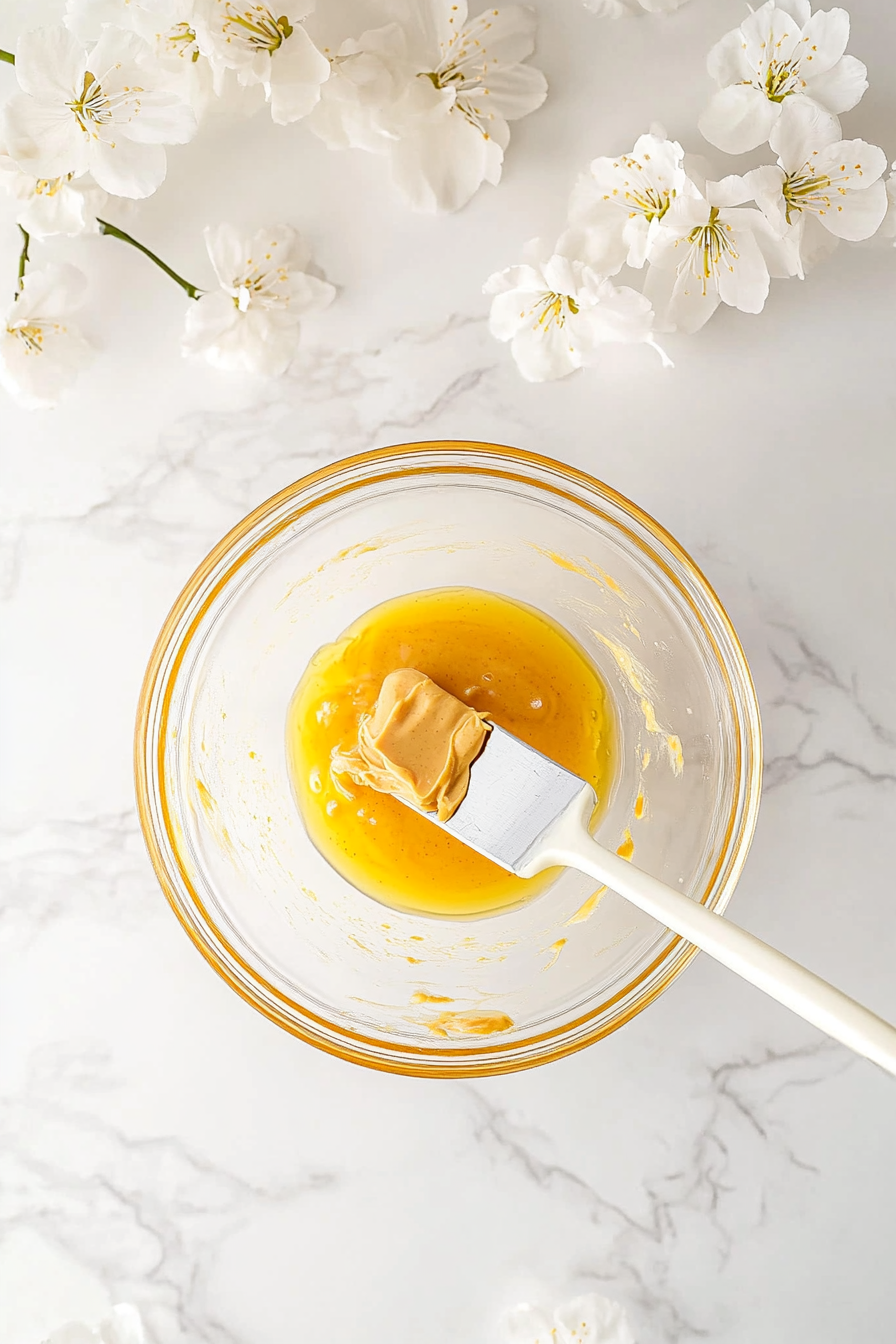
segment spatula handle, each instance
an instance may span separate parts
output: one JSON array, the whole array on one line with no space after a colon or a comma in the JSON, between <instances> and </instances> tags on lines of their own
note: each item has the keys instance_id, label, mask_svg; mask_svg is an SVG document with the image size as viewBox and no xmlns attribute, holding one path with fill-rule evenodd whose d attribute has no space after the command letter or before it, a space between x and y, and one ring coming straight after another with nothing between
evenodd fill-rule
<instances>
[{"instance_id":1,"label":"spatula handle","mask_svg":"<svg viewBox=\"0 0 896 1344\"><path fill-rule=\"evenodd\" d=\"M653 918L690 942L836 1040L896 1076L896 1028L784 954L684 894L659 881L598 844L588 835L579 816L567 815L549 835L545 852L539 854L539 861L577 868L605 884Z\"/></svg>"}]
</instances>

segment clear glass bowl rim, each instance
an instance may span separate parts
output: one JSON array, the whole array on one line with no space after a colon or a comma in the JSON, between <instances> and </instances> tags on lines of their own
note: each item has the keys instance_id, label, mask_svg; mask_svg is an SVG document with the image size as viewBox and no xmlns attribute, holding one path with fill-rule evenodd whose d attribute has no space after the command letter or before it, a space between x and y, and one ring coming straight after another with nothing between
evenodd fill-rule
<instances>
[{"instance_id":1,"label":"clear glass bowl rim","mask_svg":"<svg viewBox=\"0 0 896 1344\"><path fill-rule=\"evenodd\" d=\"M139 699L134 744L136 800L142 832L156 877L178 920L205 959L237 993L270 1020L293 1035L344 1060L387 1072L426 1077L477 1077L517 1071L561 1058L589 1045L623 1026L658 997L690 962L699 949L674 935L660 954L629 983L582 1017L508 1046L499 1043L457 1048L408 1046L355 1033L288 1000L261 977L217 929L183 867L174 881L156 828L160 817L171 853L178 853L165 796L162 763L168 710L176 677L199 623L229 579L272 535L271 531L241 546L266 518L292 502L298 507L276 523L275 534L304 514L346 492L427 470L421 459L437 453L464 459L441 469L514 480L562 497L563 490L539 478L538 472L549 473L621 510L672 555L711 607L729 639L736 666L729 666L719 653L716 640L700 617L729 686L734 674L739 684L750 749L740 757L740 788L718 863L702 900L707 904L718 872L727 857L728 875L710 904L719 913L726 908L746 860L758 816L762 769L762 737L757 697L743 647L721 601L693 559L654 518L616 490L580 469L526 450L476 441L438 440L394 445L342 458L299 479L266 500L237 523L207 555L185 585L164 622L150 656ZM657 554L652 557L690 602L686 587ZM185 630L184 618L210 580L215 580ZM618 1003L626 1005L614 1017L586 1026ZM576 505L599 513L578 493L569 494ZM213 930L216 945L202 934L201 923ZM486 458L499 459L505 469L485 466ZM259 984L267 996L254 991L244 977ZM640 984L644 989L630 1002L624 1002ZM217 572L228 557L231 563L221 576Z\"/></svg>"}]
</instances>

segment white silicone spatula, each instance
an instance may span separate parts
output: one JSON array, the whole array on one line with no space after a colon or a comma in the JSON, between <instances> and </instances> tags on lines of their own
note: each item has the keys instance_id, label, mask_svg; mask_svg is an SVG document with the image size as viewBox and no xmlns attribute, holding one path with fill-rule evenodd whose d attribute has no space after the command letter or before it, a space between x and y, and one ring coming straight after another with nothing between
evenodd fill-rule
<instances>
[{"instance_id":1,"label":"white silicone spatula","mask_svg":"<svg viewBox=\"0 0 896 1344\"><path fill-rule=\"evenodd\" d=\"M788 957L683 893L647 874L591 839L587 827L597 801L592 786L496 725L471 769L469 790L451 819L440 823L433 812L421 814L507 870L525 878L554 866L574 867L596 879L832 1037L896 1076L896 1028Z\"/></svg>"}]
</instances>

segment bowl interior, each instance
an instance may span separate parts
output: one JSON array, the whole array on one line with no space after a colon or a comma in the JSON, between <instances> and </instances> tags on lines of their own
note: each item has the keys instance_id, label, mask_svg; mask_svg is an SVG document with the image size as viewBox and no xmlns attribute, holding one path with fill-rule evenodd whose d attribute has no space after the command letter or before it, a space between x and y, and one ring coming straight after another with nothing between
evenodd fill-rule
<instances>
[{"instance_id":1,"label":"bowl interior","mask_svg":"<svg viewBox=\"0 0 896 1344\"><path fill-rule=\"evenodd\" d=\"M663 987L687 957L688 947L611 892L596 896L591 880L568 869L550 890L524 907L477 919L437 919L390 910L355 890L323 860L306 835L291 792L285 745L286 714L292 693L313 652L375 604L407 592L458 584L502 593L540 609L570 630L598 666L616 701L618 769L596 836L614 850L632 836L634 863L719 909L726 901L750 841L758 793L758 720L749 674L724 614L699 573L656 525L607 489L556 464L477 446L433 445L369 455L312 477L260 508L214 552L175 606L148 674L138 746L141 810L156 868L177 912L202 950L243 994L283 1025L321 1046L365 1063L422 1073L476 1073L523 1066L574 1048L624 1021Z\"/></svg>"}]
</instances>

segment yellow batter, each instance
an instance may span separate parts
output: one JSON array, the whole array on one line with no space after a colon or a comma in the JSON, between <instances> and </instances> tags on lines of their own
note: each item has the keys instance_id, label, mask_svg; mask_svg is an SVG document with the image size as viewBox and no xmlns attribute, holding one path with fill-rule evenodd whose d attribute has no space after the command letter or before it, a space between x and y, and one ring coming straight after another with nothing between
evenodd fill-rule
<instances>
[{"instance_id":1,"label":"yellow batter","mask_svg":"<svg viewBox=\"0 0 896 1344\"><path fill-rule=\"evenodd\" d=\"M454 588L415 593L377 606L354 623L336 643L324 646L313 658L295 692L288 715L287 746L295 794L310 837L325 858L354 886L386 904L418 913L461 916L479 915L522 903L546 888L556 875L555 870L526 881L511 875L440 830L397 799L331 773L331 757L344 755L357 745L360 717L372 712L384 678L398 668L416 668L453 695L590 782L603 804L613 779L612 716L604 683L581 647L547 616L511 599L475 589Z\"/></svg>"}]
</instances>

